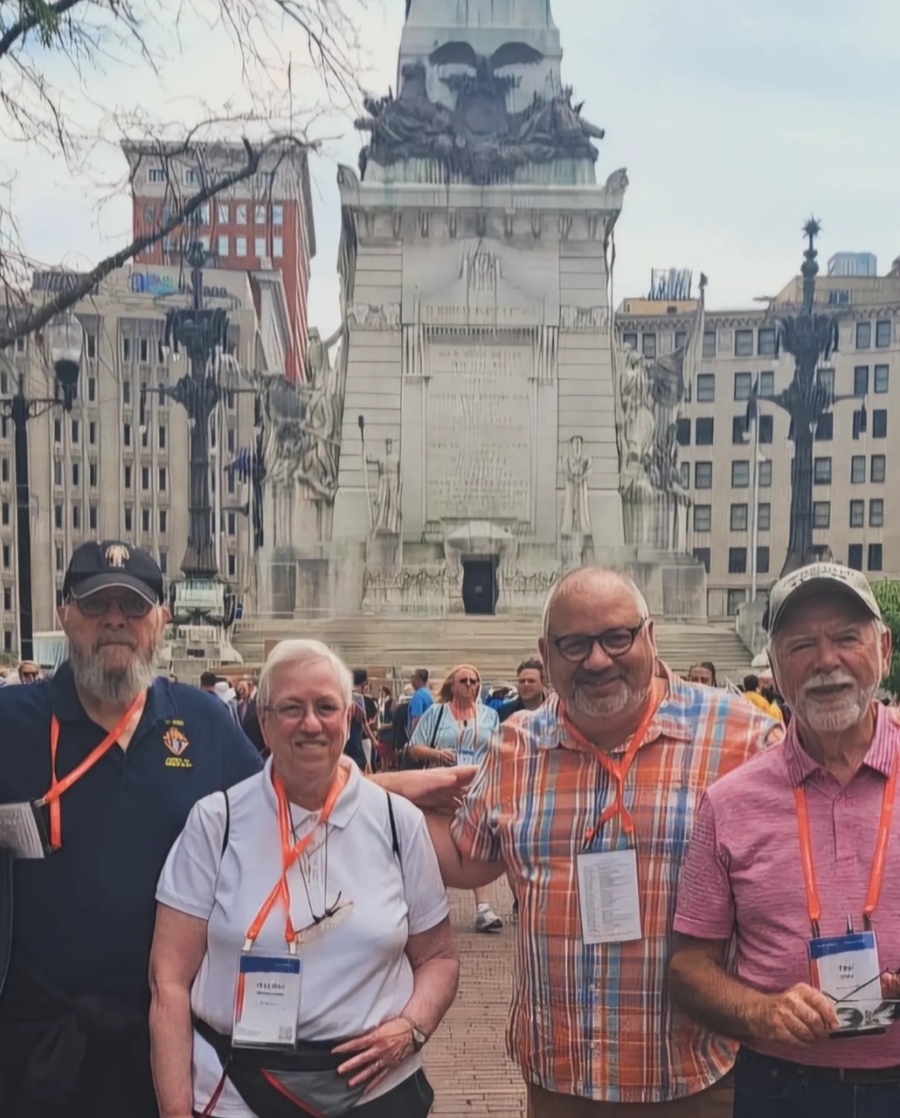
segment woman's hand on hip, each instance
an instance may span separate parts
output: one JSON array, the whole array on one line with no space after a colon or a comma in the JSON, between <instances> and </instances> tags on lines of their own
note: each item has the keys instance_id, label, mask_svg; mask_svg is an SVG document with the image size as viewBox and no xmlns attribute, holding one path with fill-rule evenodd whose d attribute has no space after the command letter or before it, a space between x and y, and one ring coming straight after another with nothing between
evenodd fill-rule
<instances>
[{"instance_id":1,"label":"woman's hand on hip","mask_svg":"<svg viewBox=\"0 0 900 1118\"><path fill-rule=\"evenodd\" d=\"M365 1083L367 1093L379 1084L386 1075L411 1055L414 1050L411 1024L401 1017L394 1017L372 1031L344 1043L333 1050L336 1054L345 1054L351 1057L338 1067L339 1074L350 1076L349 1085L354 1087Z\"/></svg>"}]
</instances>

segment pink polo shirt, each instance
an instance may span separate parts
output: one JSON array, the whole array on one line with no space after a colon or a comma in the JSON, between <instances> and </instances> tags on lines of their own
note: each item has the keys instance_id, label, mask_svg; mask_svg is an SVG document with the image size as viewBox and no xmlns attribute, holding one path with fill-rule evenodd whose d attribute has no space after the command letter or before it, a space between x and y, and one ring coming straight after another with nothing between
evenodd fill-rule
<instances>
[{"instance_id":1,"label":"pink polo shirt","mask_svg":"<svg viewBox=\"0 0 900 1118\"><path fill-rule=\"evenodd\" d=\"M737 978L760 991L775 993L809 980L808 943L811 933L800 854L794 788L802 783L806 787L815 867L822 906L821 935L843 935L849 914L860 931L874 852L885 783L900 748L900 728L885 708L879 705L874 739L861 767L845 787L802 751L793 721L784 740L710 786L699 808L681 878L674 927L677 932L700 939L725 940L735 936ZM894 1023L884 1035L856 1039L826 1040L804 1047L753 1043L748 1046L769 1055L809 1065L858 1068L900 1065L900 1023ZM895 813L880 902L873 919L883 969L900 969L900 808Z\"/></svg>"}]
</instances>

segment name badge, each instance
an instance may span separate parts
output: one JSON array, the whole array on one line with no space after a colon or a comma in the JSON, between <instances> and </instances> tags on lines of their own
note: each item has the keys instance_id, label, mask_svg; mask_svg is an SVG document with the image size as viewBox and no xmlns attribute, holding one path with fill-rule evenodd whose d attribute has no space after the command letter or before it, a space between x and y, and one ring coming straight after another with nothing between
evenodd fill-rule
<instances>
[{"instance_id":1,"label":"name badge","mask_svg":"<svg viewBox=\"0 0 900 1118\"><path fill-rule=\"evenodd\" d=\"M293 1047L296 1041L301 988L301 961L296 955L284 955L270 956L245 953L240 956L232 1040L235 1047Z\"/></svg>"},{"instance_id":2,"label":"name badge","mask_svg":"<svg viewBox=\"0 0 900 1118\"><path fill-rule=\"evenodd\" d=\"M629 942L642 939L642 933L637 868L637 855L634 849L616 851L580 853L577 858L578 889L583 943L587 945Z\"/></svg>"},{"instance_id":3,"label":"name badge","mask_svg":"<svg viewBox=\"0 0 900 1118\"><path fill-rule=\"evenodd\" d=\"M457 764L460 766L473 766L477 764L475 751L471 749L460 749L457 754Z\"/></svg>"},{"instance_id":4,"label":"name badge","mask_svg":"<svg viewBox=\"0 0 900 1118\"><path fill-rule=\"evenodd\" d=\"M893 1005L884 1003L881 981L882 970L874 931L865 931L837 937L818 937L809 942L809 952L812 984L834 1002L834 1007L841 1026L830 1034L834 1038L884 1032L893 1019Z\"/></svg>"}]
</instances>

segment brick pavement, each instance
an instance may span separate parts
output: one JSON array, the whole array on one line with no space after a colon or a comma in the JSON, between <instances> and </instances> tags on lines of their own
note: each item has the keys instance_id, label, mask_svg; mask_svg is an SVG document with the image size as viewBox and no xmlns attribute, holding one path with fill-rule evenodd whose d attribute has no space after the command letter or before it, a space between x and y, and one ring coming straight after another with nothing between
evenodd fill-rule
<instances>
[{"instance_id":1,"label":"brick pavement","mask_svg":"<svg viewBox=\"0 0 900 1118\"><path fill-rule=\"evenodd\" d=\"M507 923L504 931L496 935L475 934L474 929L474 899L471 893L451 892L452 920L459 939L461 969L459 994L441 1026L426 1048L425 1067L437 1095L432 1118L525 1118L525 1095L520 1073L505 1055L505 1028L511 988L513 932L509 920L512 903L507 883L503 879L494 886L495 910Z\"/></svg>"}]
</instances>

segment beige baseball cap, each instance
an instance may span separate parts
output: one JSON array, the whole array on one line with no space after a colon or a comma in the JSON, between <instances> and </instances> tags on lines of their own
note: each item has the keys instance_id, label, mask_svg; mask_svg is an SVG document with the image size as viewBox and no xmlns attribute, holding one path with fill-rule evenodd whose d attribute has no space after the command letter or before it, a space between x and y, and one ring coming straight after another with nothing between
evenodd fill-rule
<instances>
[{"instance_id":1,"label":"beige baseball cap","mask_svg":"<svg viewBox=\"0 0 900 1118\"><path fill-rule=\"evenodd\" d=\"M771 589L764 624L770 634L776 630L789 605L809 597L843 592L857 600L874 618L882 619L881 612L868 581L863 573L835 563L819 562L801 568L779 580Z\"/></svg>"}]
</instances>

